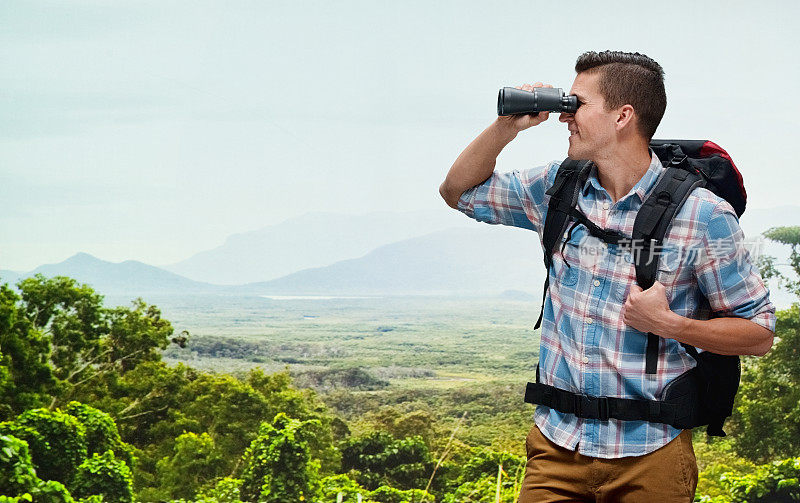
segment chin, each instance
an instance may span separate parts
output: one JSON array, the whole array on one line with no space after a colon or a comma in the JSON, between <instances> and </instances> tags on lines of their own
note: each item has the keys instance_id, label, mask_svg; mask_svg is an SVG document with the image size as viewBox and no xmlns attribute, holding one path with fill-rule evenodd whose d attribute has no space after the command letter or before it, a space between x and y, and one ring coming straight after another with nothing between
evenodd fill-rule
<instances>
[{"instance_id":1,"label":"chin","mask_svg":"<svg viewBox=\"0 0 800 503\"><path fill-rule=\"evenodd\" d=\"M580 149L576 148L577 147L570 146L567 155L572 159L578 160L580 159L584 159L586 158L583 154Z\"/></svg>"},{"instance_id":2,"label":"chin","mask_svg":"<svg viewBox=\"0 0 800 503\"><path fill-rule=\"evenodd\" d=\"M568 149L568 156L572 159L578 160L581 159L591 159L591 153L585 148L581 148L571 142Z\"/></svg>"}]
</instances>

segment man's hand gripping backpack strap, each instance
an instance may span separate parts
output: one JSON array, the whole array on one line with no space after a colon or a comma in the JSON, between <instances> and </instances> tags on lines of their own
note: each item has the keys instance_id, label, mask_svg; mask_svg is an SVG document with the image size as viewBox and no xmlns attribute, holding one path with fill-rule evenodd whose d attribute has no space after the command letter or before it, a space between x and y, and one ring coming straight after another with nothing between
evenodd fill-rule
<instances>
[{"instance_id":1,"label":"man's hand gripping backpack strap","mask_svg":"<svg viewBox=\"0 0 800 503\"><path fill-rule=\"evenodd\" d=\"M655 186L645 200L637 213L633 229L631 246L636 272L637 284L644 290L650 288L655 281L661 247L668 228L677 212L684 203L693 189L704 184L703 178L699 175L691 172L684 165L688 157L682 154L673 157L657 181ZM645 364L645 374L656 374L659 353L660 337L652 333L648 333Z\"/></svg>"}]
</instances>

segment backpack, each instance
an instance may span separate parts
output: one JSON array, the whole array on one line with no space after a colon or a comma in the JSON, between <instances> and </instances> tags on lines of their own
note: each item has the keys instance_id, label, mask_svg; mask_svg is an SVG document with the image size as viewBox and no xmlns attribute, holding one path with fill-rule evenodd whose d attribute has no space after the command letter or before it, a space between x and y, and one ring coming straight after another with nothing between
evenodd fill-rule
<instances>
[{"instance_id":1,"label":"backpack","mask_svg":"<svg viewBox=\"0 0 800 503\"><path fill-rule=\"evenodd\" d=\"M665 168L636 215L632 236L626 236L617 231L603 229L592 222L577 208L578 197L591 169L591 161L566 158L559 168L554 183L546 192L550 197L542 235L545 265L547 270L541 312L535 326L539 329L548 290L552 256L570 220L586 226L590 234L610 244L639 243L643 244L641 252L633 256L638 286L645 290L654 284L659 259L653 255L660 247L673 218L694 188L705 187L729 202L739 217L745 211L746 193L741 175L727 152L713 142L698 140L651 140L650 146ZM731 414L741 375L740 357L701 351L687 344L681 346L697 361L696 366L666 385L659 400L598 397L570 392L540 383L538 364L535 383L527 383L525 402L543 405L584 418L599 419L642 420L669 424L682 430L708 424L707 433L712 436L726 436L721 426ZM659 336L648 332L645 362L645 374L656 374L658 361Z\"/></svg>"}]
</instances>

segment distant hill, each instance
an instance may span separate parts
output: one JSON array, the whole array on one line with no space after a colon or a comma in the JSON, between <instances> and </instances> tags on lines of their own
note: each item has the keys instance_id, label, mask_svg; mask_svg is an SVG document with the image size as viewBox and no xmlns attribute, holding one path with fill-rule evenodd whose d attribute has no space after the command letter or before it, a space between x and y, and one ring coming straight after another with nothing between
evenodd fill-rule
<instances>
[{"instance_id":1,"label":"distant hill","mask_svg":"<svg viewBox=\"0 0 800 503\"><path fill-rule=\"evenodd\" d=\"M464 228L453 228L382 246L359 258L341 261L329 266L307 269L270 281L246 285L236 289L243 292L265 294L322 295L425 294L498 295L507 290L518 290L530 293L540 291L544 278L541 250L537 234L526 230L492 226L482 224Z\"/></svg>"},{"instance_id":2,"label":"distant hill","mask_svg":"<svg viewBox=\"0 0 800 503\"><path fill-rule=\"evenodd\" d=\"M544 278L544 272L538 235L526 230L477 223L455 212L456 222L464 221L464 227L453 227L378 245L361 254L337 260L328 257L323 241L329 243L342 255L349 246L364 248L371 241L391 240L390 230L410 235L426 226L437 227L445 220L419 225L416 220L425 214L381 214L370 218L323 214L310 214L272 227L273 233L232 236L227 244L241 252L261 237L264 245L273 248L282 258L268 254L251 256L250 260L260 259L262 274L268 267L273 271L290 268L290 273L266 282L247 281L255 276L245 274L247 263L241 263L241 276L248 278L239 286L221 286L189 279L173 272L132 260L112 264L82 252L58 264L44 265L30 272L0 271L0 281L11 283L39 272L48 276L66 275L91 285L103 294L127 296L209 294L256 295L390 295L416 294L501 295L506 298L539 299ZM748 239L773 226L800 224L800 206L788 206L774 209L749 209L740 221ZM784 307L796 299L771 284L772 298L777 306ZM778 257L780 262L786 262L788 247L766 242L764 252ZM329 264L295 270L301 263L331 261ZM310 247L308 240L315 232L325 237ZM202 260L230 259L231 255L221 253L215 258L209 255ZM293 223L306 226L293 234L287 227ZM316 226L323 222L330 227L324 232ZM338 236L336 229L350 229ZM286 237L287 241L277 241L280 236ZM347 244L348 238L357 244Z\"/></svg>"},{"instance_id":3,"label":"distant hill","mask_svg":"<svg viewBox=\"0 0 800 503\"><path fill-rule=\"evenodd\" d=\"M342 260L363 256L379 246L455 226L472 224L467 217L443 206L442 211L392 212L377 212L365 215L348 215L332 213L309 213L255 231L231 235L222 246L199 253L185 260L163 267L167 270L197 281L228 285L234 285L274 279L304 269L329 265Z\"/></svg>"},{"instance_id":4,"label":"distant hill","mask_svg":"<svg viewBox=\"0 0 800 503\"><path fill-rule=\"evenodd\" d=\"M26 273L15 273L19 279L39 274L49 277L60 275L72 277L82 283L88 284L100 293L109 295L118 294L131 295L168 294L216 293L221 291L221 287L205 283L196 282L165 270L136 261L130 260L119 263L108 262L85 253L79 253L59 263L44 265ZM2 276L3 281L13 282L6 276Z\"/></svg>"},{"instance_id":5,"label":"distant hill","mask_svg":"<svg viewBox=\"0 0 800 503\"><path fill-rule=\"evenodd\" d=\"M222 246L201 252L183 261L162 268L193 280L223 285L234 285L272 280L306 269L327 266L340 261L361 257L381 246L452 227L473 227L478 224L455 211L444 208L440 211L396 212L378 212L366 215L349 215L330 213L309 213L255 231L231 235ZM800 224L800 206L787 206L773 209L748 209L740 222L747 236L752 237L772 226Z\"/></svg>"}]
</instances>

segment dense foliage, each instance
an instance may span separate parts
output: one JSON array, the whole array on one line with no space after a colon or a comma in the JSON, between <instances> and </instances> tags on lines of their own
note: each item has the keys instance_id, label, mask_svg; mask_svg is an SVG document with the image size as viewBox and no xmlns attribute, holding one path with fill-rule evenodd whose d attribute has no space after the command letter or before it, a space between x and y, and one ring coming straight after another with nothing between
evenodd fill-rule
<instances>
[{"instance_id":1,"label":"dense foliage","mask_svg":"<svg viewBox=\"0 0 800 503\"><path fill-rule=\"evenodd\" d=\"M174 337L172 326L156 307L138 299L128 307L105 308L101 295L71 279L36 277L21 281L16 288L0 285L0 495L0 502L70 502L191 501L211 503L310 501L329 503L514 502L524 470L523 439L530 422L530 409L520 406L517 383L481 381L423 391L388 384L400 374L411 379L436 376L428 367L408 367L306 366L269 374L258 368L238 374L205 372L181 363L166 364L161 355L191 351L228 358L268 358L271 350L286 355L284 346L205 337L199 345L186 347L187 333ZM700 431L695 432L695 448L701 473L696 501L778 502L800 500L800 354L800 304L779 312L774 349L764 358L745 358L742 382L727 438L705 441ZM800 228L779 228L766 235L792 247L791 267L800 274ZM798 282L781 273L775 259L765 258L761 264L765 278L778 278L784 287L796 291ZM501 363L514 371L536 354L526 350ZM469 355L439 355L434 359L458 362ZM324 355L322 346L307 347L303 354ZM397 331L386 325L375 333L382 337Z\"/></svg>"},{"instance_id":2,"label":"dense foliage","mask_svg":"<svg viewBox=\"0 0 800 503\"><path fill-rule=\"evenodd\" d=\"M266 503L278 503L286 501L313 501L318 496L319 462L311 459L309 443L312 434L310 427L315 421L297 421L280 412L271 424L265 422L260 426L258 435L244 454L245 466L242 477L241 496L248 501L262 501Z\"/></svg>"}]
</instances>

